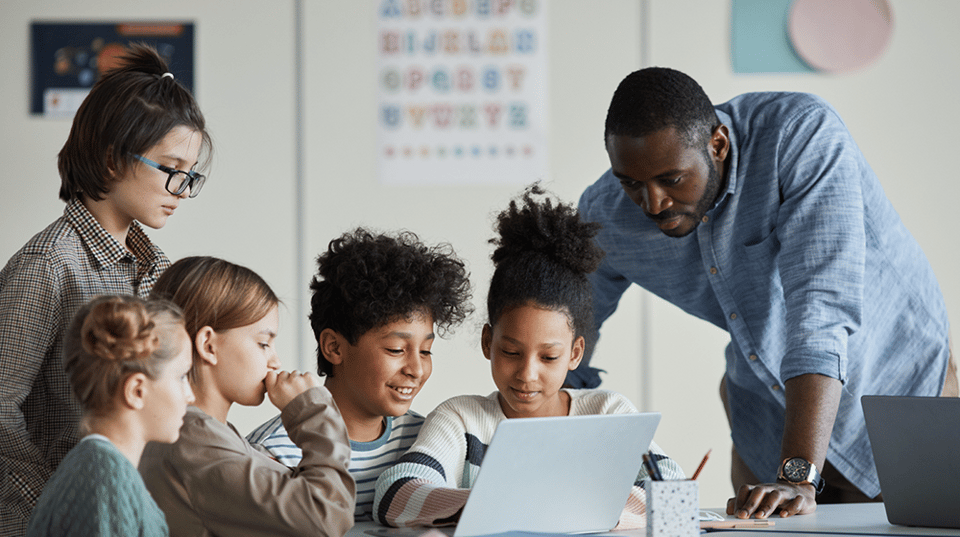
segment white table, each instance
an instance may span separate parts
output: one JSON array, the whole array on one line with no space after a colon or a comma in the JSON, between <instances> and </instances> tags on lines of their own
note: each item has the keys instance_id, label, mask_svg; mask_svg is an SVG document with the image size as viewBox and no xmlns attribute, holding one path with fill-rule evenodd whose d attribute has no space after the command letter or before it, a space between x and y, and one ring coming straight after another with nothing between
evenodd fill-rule
<instances>
[{"instance_id":1,"label":"white table","mask_svg":"<svg viewBox=\"0 0 960 537\"><path fill-rule=\"evenodd\" d=\"M717 537L728 537L751 534L762 532L767 534L774 533L779 537L816 534L824 535L913 536L960 536L960 529L925 528L893 525L889 523L882 503L864 503L862 504L836 504L818 505L814 514L782 518L776 515L770 518L776 523L774 527L745 530L722 530L723 535ZM712 510L724 514L725 510ZM957 506L960 508L960 498Z\"/></svg>"},{"instance_id":2,"label":"white table","mask_svg":"<svg viewBox=\"0 0 960 537\"><path fill-rule=\"evenodd\" d=\"M849 535L854 536L953 536L960 537L960 530L954 529L926 528L891 525L887 520L883 505L879 503L867 503L863 504L841 504L819 505L814 514L781 518L776 515L770 519L776 522L773 527L744 530L710 530L718 537L737 537L761 534L771 537L784 537L839 536ZM427 532L429 528L387 528L372 522L358 523L345 537L417 537ZM610 532L602 534L591 534L591 537L607 536L626 537L646 537L645 529L619 532ZM725 509L709 509L713 512L724 514Z\"/></svg>"}]
</instances>

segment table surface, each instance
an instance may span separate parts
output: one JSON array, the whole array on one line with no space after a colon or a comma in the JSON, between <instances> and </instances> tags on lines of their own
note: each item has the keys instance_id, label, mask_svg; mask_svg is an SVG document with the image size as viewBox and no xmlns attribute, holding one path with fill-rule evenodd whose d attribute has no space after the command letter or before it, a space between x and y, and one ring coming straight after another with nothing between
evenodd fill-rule
<instances>
[{"instance_id":1,"label":"table surface","mask_svg":"<svg viewBox=\"0 0 960 537\"><path fill-rule=\"evenodd\" d=\"M927 528L893 525L889 523L882 503L865 503L861 504L835 504L819 505L813 514L781 518L776 515L771 518L776 523L774 527L747 530L723 531L724 537L760 532L777 534L782 537L801 534L827 534L885 536L893 535L910 536L936 536L941 535L960 536L960 529ZM724 510L710 509L722 514Z\"/></svg>"},{"instance_id":2,"label":"table surface","mask_svg":"<svg viewBox=\"0 0 960 537\"><path fill-rule=\"evenodd\" d=\"M737 537L761 533L767 535L778 537L808 537L812 535L901 536L953 536L960 537L960 529L927 528L891 525L887 520L883 504L879 503L867 503L865 504L841 504L819 505L814 514L782 518L775 516L771 518L775 523L774 527L743 530L710 530L719 537ZM345 537L417 537L429 531L429 528L387 528L372 522L360 522ZM591 537L607 536L622 537L646 537L646 531L642 529L629 531L591 534ZM706 509L723 515L725 509Z\"/></svg>"}]
</instances>

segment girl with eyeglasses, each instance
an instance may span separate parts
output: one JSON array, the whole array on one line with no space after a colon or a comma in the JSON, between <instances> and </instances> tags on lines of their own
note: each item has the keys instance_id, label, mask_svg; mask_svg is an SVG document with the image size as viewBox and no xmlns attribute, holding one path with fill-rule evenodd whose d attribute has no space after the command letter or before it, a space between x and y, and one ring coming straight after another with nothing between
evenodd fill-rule
<instances>
[{"instance_id":1,"label":"girl with eyeglasses","mask_svg":"<svg viewBox=\"0 0 960 537\"><path fill-rule=\"evenodd\" d=\"M209 158L211 143L202 113L190 92L169 73L167 64L154 49L144 45L130 45L117 68L102 75L78 109L67 140L59 154L60 197L66 204L64 215L34 237L11 258L0 274L0 527L22 534L42 488L68 451L77 443L80 408L70 393L62 363L63 333L75 312L92 297L106 294L147 295L162 271L171 265L169 259L146 235L141 225L161 229L185 198L197 195L205 178L194 169Z\"/></svg>"}]
</instances>

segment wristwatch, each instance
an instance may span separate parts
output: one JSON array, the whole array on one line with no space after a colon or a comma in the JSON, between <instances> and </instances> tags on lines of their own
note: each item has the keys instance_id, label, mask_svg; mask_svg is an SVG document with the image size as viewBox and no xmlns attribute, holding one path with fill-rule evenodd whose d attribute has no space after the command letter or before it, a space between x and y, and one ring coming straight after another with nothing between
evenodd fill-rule
<instances>
[{"instance_id":1,"label":"wristwatch","mask_svg":"<svg viewBox=\"0 0 960 537\"><path fill-rule=\"evenodd\" d=\"M797 485L806 484L813 485L817 494L822 492L825 482L814 464L800 457L792 457L784 460L781 465L778 474L778 480Z\"/></svg>"}]
</instances>

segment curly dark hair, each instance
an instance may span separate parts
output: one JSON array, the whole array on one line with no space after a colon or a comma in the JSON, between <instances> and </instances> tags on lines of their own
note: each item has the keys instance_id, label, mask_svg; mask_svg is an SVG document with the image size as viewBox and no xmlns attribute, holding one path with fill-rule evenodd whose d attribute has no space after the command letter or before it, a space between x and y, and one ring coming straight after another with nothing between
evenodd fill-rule
<instances>
[{"instance_id":1,"label":"curly dark hair","mask_svg":"<svg viewBox=\"0 0 960 537\"><path fill-rule=\"evenodd\" d=\"M702 145L720 123L710 99L699 84L686 74L670 68L650 67L633 72L623 79L614 93L606 118L604 137L605 144L609 136L643 137L669 127L674 127L690 147Z\"/></svg>"},{"instance_id":2,"label":"curly dark hair","mask_svg":"<svg viewBox=\"0 0 960 537\"><path fill-rule=\"evenodd\" d=\"M495 267L487 298L488 322L493 327L505 311L530 302L542 307L565 313L576 336L586 336L593 323L591 286L586 275L596 270L605 254L593 239L602 226L598 223L582 221L575 206L552 200L539 183L535 183L527 188L520 198L512 200L507 209L498 215L495 228L499 236L489 241L497 247L492 256Z\"/></svg>"},{"instance_id":3,"label":"curly dark hair","mask_svg":"<svg viewBox=\"0 0 960 537\"><path fill-rule=\"evenodd\" d=\"M310 321L317 341L323 329L330 328L343 336L354 345L362 335L370 330L423 311L430 312L439 336L447 335L472 312L471 290L466 267L447 243L428 248L413 232L406 231L393 235L375 233L363 228L358 228L330 241L327 251L317 258L318 272L309 286L312 291ZM333 367L318 347L318 374L331 376Z\"/></svg>"}]
</instances>

